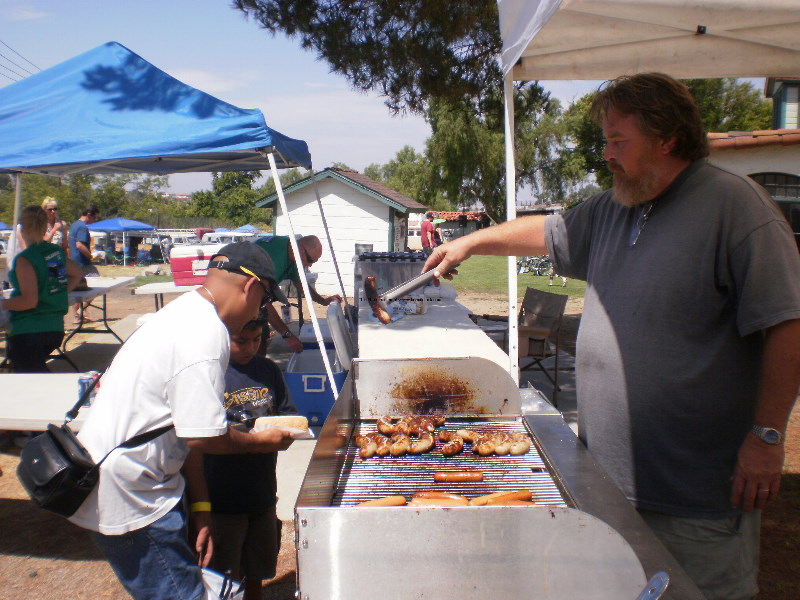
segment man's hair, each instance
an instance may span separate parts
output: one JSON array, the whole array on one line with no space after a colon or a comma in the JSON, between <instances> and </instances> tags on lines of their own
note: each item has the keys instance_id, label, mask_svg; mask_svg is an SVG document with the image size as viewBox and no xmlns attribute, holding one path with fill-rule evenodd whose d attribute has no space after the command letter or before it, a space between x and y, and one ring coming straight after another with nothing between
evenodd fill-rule
<instances>
[{"instance_id":1,"label":"man's hair","mask_svg":"<svg viewBox=\"0 0 800 600\"><path fill-rule=\"evenodd\" d=\"M601 126L608 111L612 109L625 115L635 115L639 126L644 133L661 140L675 139L675 145L670 155L689 161L693 161L709 155L708 141L697 103L686 85L662 73L644 73L629 76L622 76L606 83L596 94L590 110L590 115L594 122Z\"/></svg>"},{"instance_id":2,"label":"man's hair","mask_svg":"<svg viewBox=\"0 0 800 600\"><path fill-rule=\"evenodd\" d=\"M38 238L43 238L48 226L48 221L46 212L40 206L32 205L23 209L20 216L20 223L24 232Z\"/></svg>"},{"instance_id":3,"label":"man's hair","mask_svg":"<svg viewBox=\"0 0 800 600\"><path fill-rule=\"evenodd\" d=\"M93 215L97 215L99 212L99 210L96 205L92 204L90 204L85 208L81 214L81 216Z\"/></svg>"},{"instance_id":4,"label":"man's hair","mask_svg":"<svg viewBox=\"0 0 800 600\"><path fill-rule=\"evenodd\" d=\"M242 327L242 331L246 331L263 330L267 325L267 321L264 319L254 319L249 321Z\"/></svg>"}]
</instances>

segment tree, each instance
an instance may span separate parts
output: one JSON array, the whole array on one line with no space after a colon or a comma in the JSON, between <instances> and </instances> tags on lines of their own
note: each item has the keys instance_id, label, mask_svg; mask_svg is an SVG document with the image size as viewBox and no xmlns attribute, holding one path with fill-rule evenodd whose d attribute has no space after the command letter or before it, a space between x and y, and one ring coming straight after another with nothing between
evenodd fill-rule
<instances>
[{"instance_id":1,"label":"tree","mask_svg":"<svg viewBox=\"0 0 800 600\"><path fill-rule=\"evenodd\" d=\"M684 81L698 102L706 130L710 132L749 131L767 129L771 128L772 110L772 102L765 98L749 81L738 81L734 78L722 78L720 79L690 79Z\"/></svg>"},{"instance_id":2,"label":"tree","mask_svg":"<svg viewBox=\"0 0 800 600\"><path fill-rule=\"evenodd\" d=\"M343 75L359 90L377 91L386 97L386 103L393 112L409 111L422 114L432 97L457 102L464 98L480 98L492 90L501 89L502 75L497 59L501 50L496 0L394 0L390 2L383 0L234 0L233 5L272 34L282 32L291 37L298 37L303 48L316 51L320 59L329 63L333 72Z\"/></svg>"},{"instance_id":3,"label":"tree","mask_svg":"<svg viewBox=\"0 0 800 600\"><path fill-rule=\"evenodd\" d=\"M751 83L730 78L723 79L693 79L684 81L687 85L698 103L705 128L710 132L723 132L737 130L749 131L769 128L771 123L771 102L761 96ZM566 111L564 116L570 139L570 147L565 152L571 152L577 156L588 173L594 174L598 184L605 189L612 185L613 178L603 159L603 153L605 144L600 127L591 120L588 113L594 96L593 92L582 97Z\"/></svg>"},{"instance_id":4,"label":"tree","mask_svg":"<svg viewBox=\"0 0 800 600\"><path fill-rule=\"evenodd\" d=\"M394 158L384 165L371 164L365 169L364 174L394 190L411 198L425 203L432 208L449 208L443 201L441 195L437 198L435 194L430 194L430 163L425 156L416 152L413 147L407 145L397 152Z\"/></svg>"}]
</instances>

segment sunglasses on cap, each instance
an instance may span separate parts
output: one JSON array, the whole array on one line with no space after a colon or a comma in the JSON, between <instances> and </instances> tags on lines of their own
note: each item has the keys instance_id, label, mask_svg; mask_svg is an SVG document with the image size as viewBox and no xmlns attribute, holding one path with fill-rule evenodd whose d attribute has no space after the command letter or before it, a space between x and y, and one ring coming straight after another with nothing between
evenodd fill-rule
<instances>
[{"instance_id":1,"label":"sunglasses on cap","mask_svg":"<svg viewBox=\"0 0 800 600\"><path fill-rule=\"evenodd\" d=\"M216 268L234 273L239 272L255 279L259 284L264 292L264 297L259 308L259 315L265 313L267 306L276 300L269 286L264 284L264 281L257 275L249 269L243 266L232 267L229 262L223 261L211 261L208 266L211 268Z\"/></svg>"}]
</instances>

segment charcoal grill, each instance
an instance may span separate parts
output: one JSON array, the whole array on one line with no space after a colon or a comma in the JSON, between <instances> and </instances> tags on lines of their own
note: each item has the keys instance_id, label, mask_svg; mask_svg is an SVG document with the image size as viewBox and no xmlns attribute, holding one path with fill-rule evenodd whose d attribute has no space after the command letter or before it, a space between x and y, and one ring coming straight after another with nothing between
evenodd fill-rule
<instances>
[{"instance_id":1,"label":"charcoal grill","mask_svg":"<svg viewBox=\"0 0 800 600\"><path fill-rule=\"evenodd\" d=\"M403 599L457 597L461 599L505 598L635 600L653 571L666 570L690 593L663 597L701 599L680 581L682 573L659 545L653 551L654 537L634 527L625 537L598 517L580 509L582 502L554 468L552 451L542 444L529 418L521 416L520 392L507 373L490 359L474 358L356 360L320 434L295 506L298 591L300 600L396 598ZM381 415L445 414L447 429L522 431L532 437L532 447L528 455L479 457L468 449L454 457L443 457L439 440L435 449L423 455L361 459L353 442L354 434L373 432ZM409 498L416 491L446 491L473 497L503 490L531 489L536 506L356 507L360 501L400 494ZM432 473L442 470L482 470L484 482L437 484ZM647 571L638 557L646 555ZM563 420L555 413L542 417Z\"/></svg>"}]
</instances>

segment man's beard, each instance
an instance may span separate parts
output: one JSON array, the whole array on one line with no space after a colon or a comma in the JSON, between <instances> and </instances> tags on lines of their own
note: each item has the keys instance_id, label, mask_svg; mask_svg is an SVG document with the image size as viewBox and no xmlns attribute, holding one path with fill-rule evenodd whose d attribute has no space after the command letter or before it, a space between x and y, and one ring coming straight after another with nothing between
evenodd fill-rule
<instances>
[{"instance_id":1,"label":"man's beard","mask_svg":"<svg viewBox=\"0 0 800 600\"><path fill-rule=\"evenodd\" d=\"M627 207L634 207L645 203L653 199L660 191L661 186L659 177L654 170L646 170L642 176L634 177L628 175L618 168L613 168L609 165L613 175L613 197L615 201Z\"/></svg>"}]
</instances>

